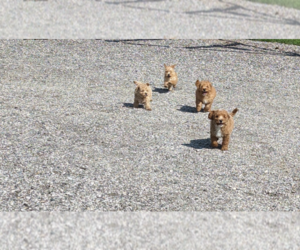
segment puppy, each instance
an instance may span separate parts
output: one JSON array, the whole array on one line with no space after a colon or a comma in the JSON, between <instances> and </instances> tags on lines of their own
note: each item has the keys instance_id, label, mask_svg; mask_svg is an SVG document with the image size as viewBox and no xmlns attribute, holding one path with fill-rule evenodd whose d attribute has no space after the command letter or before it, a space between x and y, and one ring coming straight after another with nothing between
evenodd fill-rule
<instances>
[{"instance_id":1,"label":"puppy","mask_svg":"<svg viewBox=\"0 0 300 250\"><path fill-rule=\"evenodd\" d=\"M149 83L144 84L144 83L136 81L133 82L137 85L137 86L135 90L134 104L134 108L138 108L139 104L143 104L146 110L151 111L150 103L152 100L152 90Z\"/></svg>"},{"instance_id":2,"label":"puppy","mask_svg":"<svg viewBox=\"0 0 300 250\"><path fill-rule=\"evenodd\" d=\"M166 89L167 87L169 91L173 90L173 88L177 88L176 87L178 80L177 74L174 69L176 65L166 66L168 65L164 64L165 69L164 82L164 86Z\"/></svg>"},{"instance_id":3,"label":"puppy","mask_svg":"<svg viewBox=\"0 0 300 250\"><path fill-rule=\"evenodd\" d=\"M234 122L233 117L239 109L235 108L230 114L226 111L224 110L220 110L210 111L208 117L211 121L210 131L211 137L211 144L213 148L217 148L218 146L218 140L221 136L223 138L221 150L228 150L228 148L230 137L231 134L234 126Z\"/></svg>"},{"instance_id":4,"label":"puppy","mask_svg":"<svg viewBox=\"0 0 300 250\"><path fill-rule=\"evenodd\" d=\"M216 96L216 91L215 89L209 81L201 81L197 80L195 84L197 88L196 93L196 108L197 112L200 112L202 108L202 104L204 104L205 105L204 110L205 112L209 112L211 109L212 104L214 99Z\"/></svg>"}]
</instances>

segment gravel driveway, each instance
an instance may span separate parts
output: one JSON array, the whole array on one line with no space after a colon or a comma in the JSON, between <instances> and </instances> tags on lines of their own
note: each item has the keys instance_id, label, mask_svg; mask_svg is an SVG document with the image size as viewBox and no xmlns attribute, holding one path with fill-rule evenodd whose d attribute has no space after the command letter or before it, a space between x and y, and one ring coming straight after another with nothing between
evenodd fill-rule
<instances>
[{"instance_id":1,"label":"gravel driveway","mask_svg":"<svg viewBox=\"0 0 300 250\"><path fill-rule=\"evenodd\" d=\"M299 234L300 213L289 212L251 212L247 213L231 212L171 212L167 213L151 212L84 212L80 213L64 212L32 212L28 213L18 212L0 213L0 238L1 250L11 250L30 249L34 250L47 249L75 250L84 249L182 249L200 250L221 249L223 250L242 249L296 250L300 249Z\"/></svg>"},{"instance_id":2,"label":"gravel driveway","mask_svg":"<svg viewBox=\"0 0 300 250\"><path fill-rule=\"evenodd\" d=\"M110 40L0 40L0 87L0 137L0 211L52 210L67 211L99 210L104 211L142 211L300 211L300 135L299 131L300 111L300 47L243 40ZM208 113L195 113L194 84L197 78L211 80L218 92L212 109L222 108L230 111L238 106L239 111L236 115L234 132L227 152L210 148ZM152 111L132 108L134 88L134 80L149 82L153 90ZM163 87L163 63L176 64L179 78L178 87L173 93L166 93Z\"/></svg>"}]
</instances>

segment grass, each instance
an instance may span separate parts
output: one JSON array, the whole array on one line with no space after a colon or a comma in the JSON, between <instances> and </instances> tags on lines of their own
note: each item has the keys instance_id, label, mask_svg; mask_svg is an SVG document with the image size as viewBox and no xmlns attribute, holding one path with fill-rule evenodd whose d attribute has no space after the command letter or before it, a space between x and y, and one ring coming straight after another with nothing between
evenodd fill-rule
<instances>
[{"instance_id":1,"label":"grass","mask_svg":"<svg viewBox=\"0 0 300 250\"><path fill-rule=\"evenodd\" d=\"M271 4L275 4L287 7L293 8L300 9L300 0L247 0L249 1L262 3Z\"/></svg>"},{"instance_id":2,"label":"grass","mask_svg":"<svg viewBox=\"0 0 300 250\"><path fill-rule=\"evenodd\" d=\"M254 39L257 41L270 42L274 42L288 44L300 46L300 39Z\"/></svg>"}]
</instances>

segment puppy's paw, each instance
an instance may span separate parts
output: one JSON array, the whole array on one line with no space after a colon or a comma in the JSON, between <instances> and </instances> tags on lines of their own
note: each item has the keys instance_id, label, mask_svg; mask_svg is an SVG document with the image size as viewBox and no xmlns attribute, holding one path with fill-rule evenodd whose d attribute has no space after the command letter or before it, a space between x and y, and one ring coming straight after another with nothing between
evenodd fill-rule
<instances>
[{"instance_id":1,"label":"puppy's paw","mask_svg":"<svg viewBox=\"0 0 300 250\"><path fill-rule=\"evenodd\" d=\"M213 148L217 148L218 147L218 143L219 142L215 141L211 143L211 145Z\"/></svg>"},{"instance_id":2,"label":"puppy's paw","mask_svg":"<svg viewBox=\"0 0 300 250\"><path fill-rule=\"evenodd\" d=\"M227 151L228 150L228 146L224 147L226 146L222 146L221 149L223 151Z\"/></svg>"},{"instance_id":3,"label":"puppy's paw","mask_svg":"<svg viewBox=\"0 0 300 250\"><path fill-rule=\"evenodd\" d=\"M146 108L147 111L151 111L153 109L149 108Z\"/></svg>"},{"instance_id":4,"label":"puppy's paw","mask_svg":"<svg viewBox=\"0 0 300 250\"><path fill-rule=\"evenodd\" d=\"M202 109L198 107L196 107L197 112L200 112Z\"/></svg>"}]
</instances>

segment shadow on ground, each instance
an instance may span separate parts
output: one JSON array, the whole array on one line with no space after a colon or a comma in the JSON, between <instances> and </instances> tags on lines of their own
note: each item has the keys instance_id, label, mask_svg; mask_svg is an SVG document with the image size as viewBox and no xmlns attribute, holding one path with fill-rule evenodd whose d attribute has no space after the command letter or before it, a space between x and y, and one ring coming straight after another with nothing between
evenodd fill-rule
<instances>
[{"instance_id":1,"label":"shadow on ground","mask_svg":"<svg viewBox=\"0 0 300 250\"><path fill-rule=\"evenodd\" d=\"M269 23L284 24L291 25L295 25L299 26L300 24L299 20L288 18L280 18L276 15L279 13L269 14L268 14L261 12L257 9L250 9L238 4L226 2L230 5L229 6L221 8L213 8L206 10L199 10L182 12L185 14L192 15L201 15L203 16L208 15L212 17L214 17L226 19L239 19L262 22Z\"/></svg>"},{"instance_id":2,"label":"shadow on ground","mask_svg":"<svg viewBox=\"0 0 300 250\"><path fill-rule=\"evenodd\" d=\"M279 52L278 47L272 48L264 48L259 46L259 44L255 45L251 45L240 42L224 40L219 40L223 42L219 44L215 44L207 46L198 46L184 47L184 49L193 50L197 49L200 50L208 50L212 51L231 52L243 53L258 54L268 54L272 55L291 56L300 57L300 54L298 53L286 51L280 51Z\"/></svg>"},{"instance_id":3,"label":"shadow on ground","mask_svg":"<svg viewBox=\"0 0 300 250\"><path fill-rule=\"evenodd\" d=\"M188 106L189 105L184 105L182 106L178 109L178 110L182 112L191 113L197 113L196 107Z\"/></svg>"},{"instance_id":4,"label":"shadow on ground","mask_svg":"<svg viewBox=\"0 0 300 250\"><path fill-rule=\"evenodd\" d=\"M154 87L153 92L162 93L160 94L164 93L168 93L170 91L166 88L158 88Z\"/></svg>"},{"instance_id":5,"label":"shadow on ground","mask_svg":"<svg viewBox=\"0 0 300 250\"><path fill-rule=\"evenodd\" d=\"M121 43L131 45L145 46L152 47L157 47L170 48L170 46L169 45L151 44L150 45L149 41L165 41L162 39L153 39L149 40L145 39L130 39L120 40L116 39L118 40L105 40L106 42L115 43ZM103 39L98 39L101 40Z\"/></svg>"},{"instance_id":6,"label":"shadow on ground","mask_svg":"<svg viewBox=\"0 0 300 250\"><path fill-rule=\"evenodd\" d=\"M133 103L123 103L123 107L129 108L133 108ZM141 104L140 103L138 108L143 108L143 105Z\"/></svg>"},{"instance_id":7,"label":"shadow on ground","mask_svg":"<svg viewBox=\"0 0 300 250\"><path fill-rule=\"evenodd\" d=\"M203 139L191 140L189 144L181 144L184 146L190 147L196 149L212 149L211 145L210 144L210 138L206 138L208 139Z\"/></svg>"},{"instance_id":8,"label":"shadow on ground","mask_svg":"<svg viewBox=\"0 0 300 250\"><path fill-rule=\"evenodd\" d=\"M193 17L194 15L215 17L222 19L228 19L247 20L259 22L272 23L292 25L300 26L300 22L298 20L290 18L280 18L277 13L269 14L259 11L259 8L252 9L238 4L225 1L226 6L217 8L187 11L172 11L176 14L183 14L189 17ZM109 4L120 5L127 8L144 10L151 11L155 11L167 13L171 13L169 9L156 8L152 8L148 6L142 6L146 3L153 2L159 3L160 2L164 2L167 0L135 0L131 1L107 1L104 3ZM143 4L138 6L135 4Z\"/></svg>"},{"instance_id":9,"label":"shadow on ground","mask_svg":"<svg viewBox=\"0 0 300 250\"><path fill-rule=\"evenodd\" d=\"M281 51L278 47L272 48L266 48L262 46L258 43L254 45L247 44L242 42L233 41L220 39L216 44L210 45L197 46L179 47L175 47L171 45L154 44L150 42L154 41L158 41L165 42L165 40L157 40L159 39L153 40L133 39L131 40L104 40L107 42L121 43L130 45L145 46L164 47L172 49L185 49L193 51L194 50L212 51L223 52L245 53L254 54L267 54L272 55L283 56L300 57L300 54L292 51Z\"/></svg>"}]
</instances>

